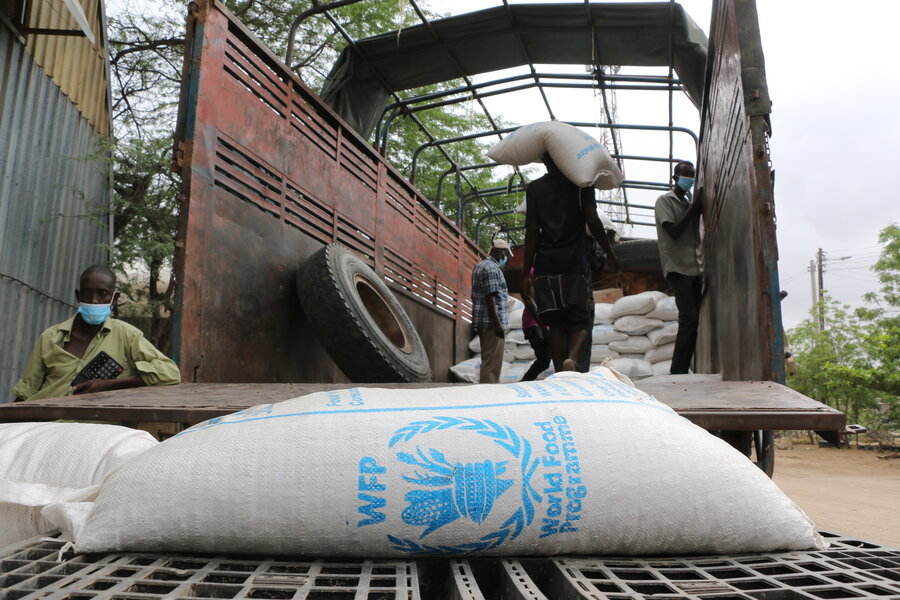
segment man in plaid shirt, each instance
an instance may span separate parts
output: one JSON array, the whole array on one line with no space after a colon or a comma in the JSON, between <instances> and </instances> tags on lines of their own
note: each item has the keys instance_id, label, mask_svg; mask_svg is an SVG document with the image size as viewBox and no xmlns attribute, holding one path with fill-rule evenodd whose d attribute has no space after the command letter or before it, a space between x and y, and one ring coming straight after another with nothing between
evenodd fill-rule
<instances>
[{"instance_id":1,"label":"man in plaid shirt","mask_svg":"<svg viewBox=\"0 0 900 600\"><path fill-rule=\"evenodd\" d=\"M513 254L507 241L498 239L493 241L488 257L476 265L472 273L473 326L478 334L481 346L480 383L497 383L499 379L504 351L505 335L509 320L508 295L507 285L501 268Z\"/></svg>"}]
</instances>

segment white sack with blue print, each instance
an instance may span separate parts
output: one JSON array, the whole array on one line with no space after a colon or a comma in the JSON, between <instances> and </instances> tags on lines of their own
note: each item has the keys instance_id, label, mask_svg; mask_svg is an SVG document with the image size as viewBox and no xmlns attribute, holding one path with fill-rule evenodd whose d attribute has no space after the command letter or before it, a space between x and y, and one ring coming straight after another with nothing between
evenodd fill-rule
<instances>
[{"instance_id":1,"label":"white sack with blue print","mask_svg":"<svg viewBox=\"0 0 900 600\"><path fill-rule=\"evenodd\" d=\"M600 366L589 374L557 374L542 382L403 390L357 388L316 394L250 409L201 424L165 441L113 474L103 485L93 505L60 504L44 511L72 535L78 552L147 551L283 554L317 556L501 555L727 553L822 548L823 544L809 519L763 472L737 451L633 387L615 372Z\"/></svg>"}]
</instances>

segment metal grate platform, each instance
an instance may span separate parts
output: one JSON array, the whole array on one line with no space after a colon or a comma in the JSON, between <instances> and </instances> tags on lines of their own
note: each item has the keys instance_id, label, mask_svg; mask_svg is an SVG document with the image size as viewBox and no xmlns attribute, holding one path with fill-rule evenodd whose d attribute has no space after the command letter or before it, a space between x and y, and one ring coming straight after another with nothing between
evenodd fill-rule
<instances>
[{"instance_id":1,"label":"metal grate platform","mask_svg":"<svg viewBox=\"0 0 900 600\"><path fill-rule=\"evenodd\" d=\"M38 599L57 600L137 600L213 598L234 599L355 600L472 600L491 599L514 600L632 600L650 598L657 600L812 600L847 599L900 600L900 550L822 531L832 546L824 551L726 556L645 558L581 557L505 559L331 560L117 553L84 555L66 554L58 561L61 542L33 540L6 550L0 560L0 600Z\"/></svg>"}]
</instances>

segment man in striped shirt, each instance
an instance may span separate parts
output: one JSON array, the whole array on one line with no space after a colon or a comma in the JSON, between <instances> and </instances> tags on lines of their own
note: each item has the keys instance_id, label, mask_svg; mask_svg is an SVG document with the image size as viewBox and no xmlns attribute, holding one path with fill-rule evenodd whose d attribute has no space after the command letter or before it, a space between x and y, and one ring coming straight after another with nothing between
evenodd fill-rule
<instances>
[{"instance_id":1,"label":"man in striped shirt","mask_svg":"<svg viewBox=\"0 0 900 600\"><path fill-rule=\"evenodd\" d=\"M501 372L506 332L509 320L508 289L502 270L512 252L508 242L501 239L494 239L488 257L476 265L472 273L473 326L478 334L481 346L480 383L497 383Z\"/></svg>"}]
</instances>

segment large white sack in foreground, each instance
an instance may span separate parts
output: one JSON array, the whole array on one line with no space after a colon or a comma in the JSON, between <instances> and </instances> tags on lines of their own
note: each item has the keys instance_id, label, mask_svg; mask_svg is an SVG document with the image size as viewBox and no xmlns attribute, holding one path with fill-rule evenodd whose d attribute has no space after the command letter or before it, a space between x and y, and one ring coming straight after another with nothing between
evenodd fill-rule
<instances>
[{"instance_id":1,"label":"large white sack in foreground","mask_svg":"<svg viewBox=\"0 0 900 600\"><path fill-rule=\"evenodd\" d=\"M518 166L541 161L541 156L547 151L565 176L579 188L594 187L601 190L610 190L620 186L624 177L605 147L591 136L578 128L562 122L549 121L530 124L518 128L488 151L488 156L499 163Z\"/></svg>"},{"instance_id":2,"label":"large white sack in foreground","mask_svg":"<svg viewBox=\"0 0 900 600\"><path fill-rule=\"evenodd\" d=\"M91 496L96 490L92 487L101 482L106 475L137 455L157 444L156 440L146 432L113 425L45 422L0 424L0 548L40 534L52 531L55 527L40 516L41 508L50 503Z\"/></svg>"},{"instance_id":3,"label":"large white sack in foreground","mask_svg":"<svg viewBox=\"0 0 900 600\"><path fill-rule=\"evenodd\" d=\"M422 554L479 554L498 555L720 553L823 548L811 522L759 468L730 446L619 379L616 373L600 366L589 374L563 373L543 381L516 384L396 390L355 388L314 394L276 404L264 405L200 424L158 445L108 478L87 515L84 504L50 506L43 512L73 533L78 552L119 550L313 555L402 556Z\"/></svg>"}]
</instances>

